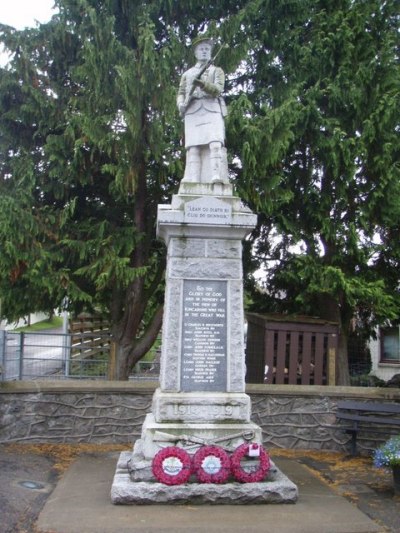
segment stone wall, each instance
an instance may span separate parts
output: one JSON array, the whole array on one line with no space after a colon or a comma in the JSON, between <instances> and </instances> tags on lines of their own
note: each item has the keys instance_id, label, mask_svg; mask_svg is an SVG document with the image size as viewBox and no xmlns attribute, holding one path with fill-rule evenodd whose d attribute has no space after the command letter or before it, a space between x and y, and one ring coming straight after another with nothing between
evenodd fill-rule
<instances>
[{"instance_id":1,"label":"stone wall","mask_svg":"<svg viewBox=\"0 0 400 533\"><path fill-rule=\"evenodd\" d=\"M102 382L69 382L9 382L0 384L0 443L25 442L79 443L83 442L98 443L132 443L140 436L144 417L150 410L156 383ZM272 385L247 385L247 391L252 401L252 418L262 428L265 447L349 451L349 437L338 425L335 415L337 399L356 398L361 400L400 401L400 393L398 389ZM385 439L385 435L371 436L359 434L359 450L367 452Z\"/></svg>"},{"instance_id":2,"label":"stone wall","mask_svg":"<svg viewBox=\"0 0 400 533\"><path fill-rule=\"evenodd\" d=\"M3 383L0 389L0 443L11 442L46 442L63 443L67 442L114 443L130 443L140 436L142 424L146 413L150 411L154 387L123 384L116 382L74 382L13 382Z\"/></svg>"}]
</instances>

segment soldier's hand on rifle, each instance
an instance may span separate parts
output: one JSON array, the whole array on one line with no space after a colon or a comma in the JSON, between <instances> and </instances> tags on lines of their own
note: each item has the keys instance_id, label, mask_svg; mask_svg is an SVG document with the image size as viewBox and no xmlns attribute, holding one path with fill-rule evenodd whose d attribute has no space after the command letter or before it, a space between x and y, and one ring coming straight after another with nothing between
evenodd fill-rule
<instances>
[{"instance_id":1,"label":"soldier's hand on rifle","mask_svg":"<svg viewBox=\"0 0 400 533\"><path fill-rule=\"evenodd\" d=\"M204 81L200 80L202 79L196 78L193 81L193 85L199 87L203 89L205 85Z\"/></svg>"}]
</instances>

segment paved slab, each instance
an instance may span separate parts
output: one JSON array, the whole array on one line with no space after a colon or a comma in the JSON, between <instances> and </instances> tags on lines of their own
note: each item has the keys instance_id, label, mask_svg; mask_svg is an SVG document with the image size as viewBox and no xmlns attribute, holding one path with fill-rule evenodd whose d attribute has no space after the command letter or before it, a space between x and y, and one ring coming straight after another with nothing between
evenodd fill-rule
<instances>
[{"instance_id":1,"label":"paved slab","mask_svg":"<svg viewBox=\"0 0 400 533\"><path fill-rule=\"evenodd\" d=\"M21 454L10 451L5 451L3 446L0 447L0 533L7 533L25 532L32 531L31 526L35 521L46 500L53 489L57 480L55 474L52 469L54 461L50 458L34 454Z\"/></svg>"},{"instance_id":2,"label":"paved slab","mask_svg":"<svg viewBox=\"0 0 400 533\"><path fill-rule=\"evenodd\" d=\"M234 533L240 532L291 533L365 533L383 531L379 526L345 499L332 491L329 487L310 472L308 468L291 459L280 459L276 461L280 468L298 485L300 495L297 504L275 504L239 506L223 505L162 505L120 506L111 504L110 490L119 453L86 455L82 456L71 466L58 483L39 516L37 526L40 530L55 533L110 533L183 532L189 531L195 533L225 532Z\"/></svg>"}]
</instances>

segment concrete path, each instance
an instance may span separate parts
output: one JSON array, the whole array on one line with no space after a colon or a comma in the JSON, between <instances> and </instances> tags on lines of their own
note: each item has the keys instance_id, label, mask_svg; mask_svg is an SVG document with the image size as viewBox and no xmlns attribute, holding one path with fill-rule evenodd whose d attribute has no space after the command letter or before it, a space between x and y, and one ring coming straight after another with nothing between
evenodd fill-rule
<instances>
[{"instance_id":1,"label":"concrete path","mask_svg":"<svg viewBox=\"0 0 400 533\"><path fill-rule=\"evenodd\" d=\"M54 533L145 533L149 532L240 533L357 533L380 532L385 531L344 498L335 493L306 467L291 459L277 459L276 463L283 472L298 485L300 495L297 504L279 505L214 505L183 505L115 506L110 503L110 489L119 453L83 455L65 473L48 499L39 516L37 526L39 530Z\"/></svg>"}]
</instances>

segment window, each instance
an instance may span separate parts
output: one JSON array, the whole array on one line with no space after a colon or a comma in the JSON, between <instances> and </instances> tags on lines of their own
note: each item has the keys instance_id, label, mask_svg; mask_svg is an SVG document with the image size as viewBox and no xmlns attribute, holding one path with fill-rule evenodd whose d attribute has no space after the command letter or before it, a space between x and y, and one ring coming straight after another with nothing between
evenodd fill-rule
<instances>
[{"instance_id":1,"label":"window","mask_svg":"<svg viewBox=\"0 0 400 533\"><path fill-rule=\"evenodd\" d=\"M399 341L400 333L400 326L394 326L392 327L381 328L381 362L392 363L400 363L400 345Z\"/></svg>"}]
</instances>

